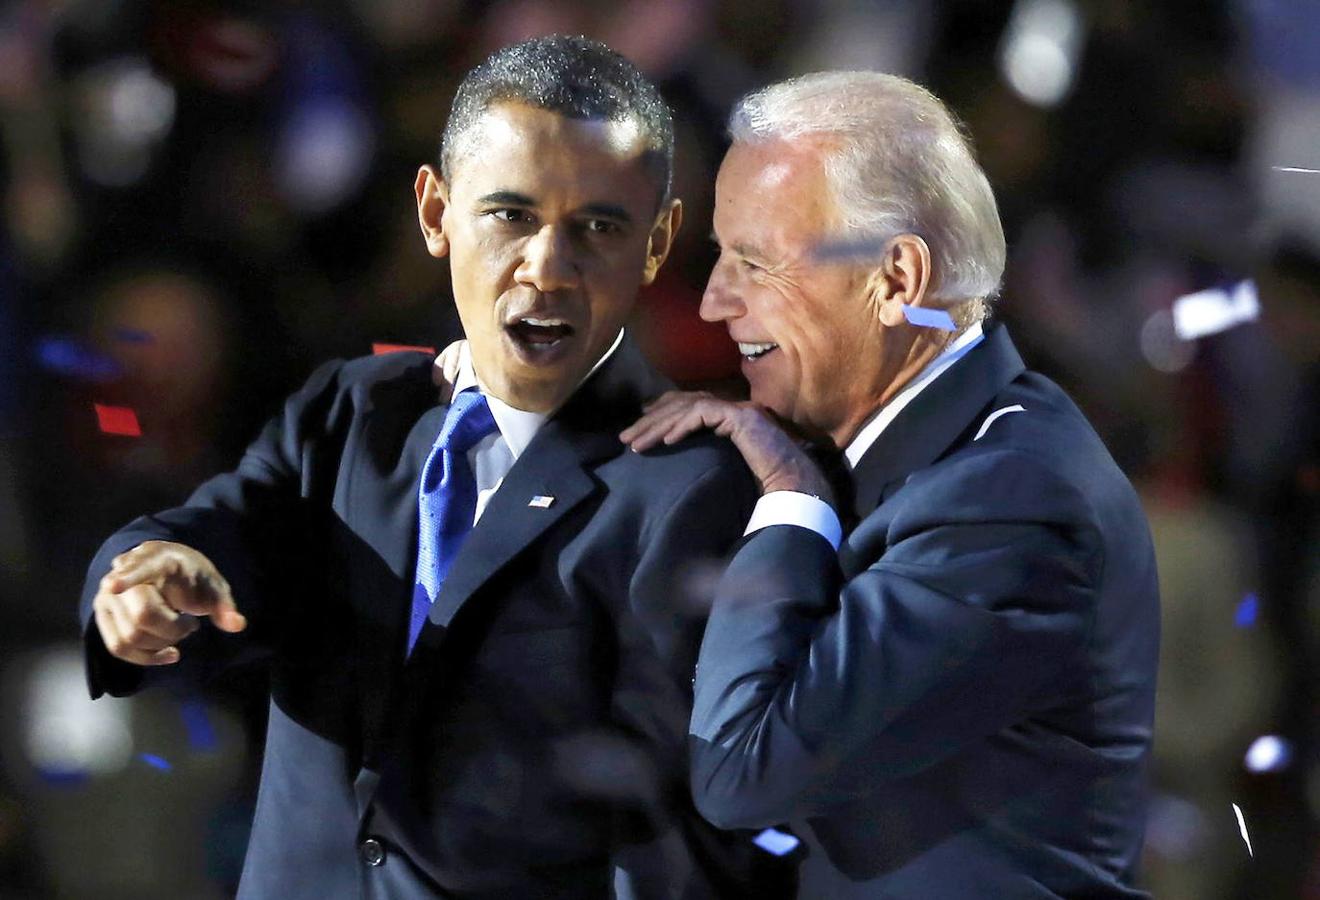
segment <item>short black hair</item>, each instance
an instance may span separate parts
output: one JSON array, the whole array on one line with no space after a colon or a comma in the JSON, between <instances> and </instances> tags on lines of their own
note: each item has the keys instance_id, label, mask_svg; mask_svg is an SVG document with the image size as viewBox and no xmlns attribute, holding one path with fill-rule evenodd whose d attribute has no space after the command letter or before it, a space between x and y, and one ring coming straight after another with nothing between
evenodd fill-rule
<instances>
[{"instance_id":1,"label":"short black hair","mask_svg":"<svg viewBox=\"0 0 1320 900\"><path fill-rule=\"evenodd\" d=\"M463 136L492 104L514 101L571 118L637 122L647 146L645 162L657 179L661 203L670 194L673 168L674 138L671 112L655 86L631 62L601 42L578 36L556 35L532 39L498 50L466 75L458 89L442 138L440 154L441 173L447 182L451 181L455 154Z\"/></svg>"}]
</instances>

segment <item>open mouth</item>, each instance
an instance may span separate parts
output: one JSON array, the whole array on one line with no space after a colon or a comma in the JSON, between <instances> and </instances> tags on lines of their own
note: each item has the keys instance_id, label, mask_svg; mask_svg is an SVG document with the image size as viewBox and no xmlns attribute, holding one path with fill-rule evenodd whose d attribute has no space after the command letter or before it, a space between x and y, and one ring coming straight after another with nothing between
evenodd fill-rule
<instances>
[{"instance_id":1,"label":"open mouth","mask_svg":"<svg viewBox=\"0 0 1320 900\"><path fill-rule=\"evenodd\" d=\"M574 328L562 319L552 318L521 317L505 327L508 331L520 344L535 349L550 349L574 334Z\"/></svg>"},{"instance_id":2,"label":"open mouth","mask_svg":"<svg viewBox=\"0 0 1320 900\"><path fill-rule=\"evenodd\" d=\"M759 343L737 342L738 349L743 358L749 360L757 360L779 347L774 343Z\"/></svg>"}]
</instances>

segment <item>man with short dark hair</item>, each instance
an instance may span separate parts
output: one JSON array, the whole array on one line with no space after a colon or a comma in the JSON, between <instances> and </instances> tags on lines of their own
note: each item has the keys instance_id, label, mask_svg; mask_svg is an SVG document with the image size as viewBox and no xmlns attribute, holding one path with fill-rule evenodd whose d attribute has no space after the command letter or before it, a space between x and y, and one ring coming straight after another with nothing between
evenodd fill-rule
<instances>
[{"instance_id":1,"label":"man with short dark hair","mask_svg":"<svg viewBox=\"0 0 1320 900\"><path fill-rule=\"evenodd\" d=\"M764 493L718 589L700 654L692 727L692 788L701 811L722 827L757 827L788 821L809 846L799 877L805 898L1112 898L1144 896L1134 885L1145 819L1144 769L1150 753L1159 629L1157 581L1150 535L1137 496L1079 410L1056 385L1026 368L1003 327L986 318L1004 266L1004 239L991 188L954 121L937 97L905 79L873 72L831 72L772 85L745 98L729 119L733 142L717 179L714 224L720 255L702 300L703 318L724 322L740 349L752 400L739 405L700 395L668 394L622 437L644 451L706 427L733 438ZM774 421L833 449L845 471L831 505L832 484Z\"/></svg>"},{"instance_id":2,"label":"man with short dark hair","mask_svg":"<svg viewBox=\"0 0 1320 900\"><path fill-rule=\"evenodd\" d=\"M686 789L686 732L692 672L704 611L684 606L679 582L691 561L726 551L754 501L754 486L733 449L707 437L649 458L626 452L615 436L665 385L622 332L639 285L650 283L669 251L682 207L668 196L673 134L668 112L654 88L627 62L599 43L555 36L501 50L471 73L460 88L445 136L441 169L423 165L415 182L419 221L430 254L450 260L454 297L468 340L451 403L437 402L430 356L407 352L329 364L318 369L251 446L236 470L203 484L183 507L136 520L109 540L91 566L82 608L92 694L136 691L151 667L210 652L228 631L270 651L272 697L262 782L239 896L247 898L446 897L484 898L765 896L792 886L781 872L754 886L752 871L771 862L743 836L719 832L696 816Z\"/></svg>"}]
</instances>

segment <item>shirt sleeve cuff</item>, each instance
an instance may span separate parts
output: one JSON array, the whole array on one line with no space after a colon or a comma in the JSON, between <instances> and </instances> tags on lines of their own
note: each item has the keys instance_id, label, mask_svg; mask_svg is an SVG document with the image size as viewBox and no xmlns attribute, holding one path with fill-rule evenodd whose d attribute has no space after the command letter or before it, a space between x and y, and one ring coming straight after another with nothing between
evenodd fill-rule
<instances>
[{"instance_id":1,"label":"shirt sleeve cuff","mask_svg":"<svg viewBox=\"0 0 1320 900\"><path fill-rule=\"evenodd\" d=\"M762 496L758 501L743 535L748 535L762 528L774 525L794 525L806 528L821 535L837 550L842 540L842 527L837 514L828 503L812 495L790 491L775 491Z\"/></svg>"}]
</instances>

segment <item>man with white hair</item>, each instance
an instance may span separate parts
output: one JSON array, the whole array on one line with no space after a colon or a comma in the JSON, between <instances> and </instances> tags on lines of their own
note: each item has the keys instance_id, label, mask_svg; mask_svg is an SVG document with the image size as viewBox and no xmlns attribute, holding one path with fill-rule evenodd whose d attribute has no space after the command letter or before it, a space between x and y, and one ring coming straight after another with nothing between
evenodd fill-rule
<instances>
[{"instance_id":1,"label":"man with white hair","mask_svg":"<svg viewBox=\"0 0 1320 900\"><path fill-rule=\"evenodd\" d=\"M702 394L667 394L620 436L640 452L706 426L732 438L759 480L762 493L742 543L719 586L699 659L691 739L693 789L700 811L721 827L758 828L786 822L808 845L801 872L801 896L915 898L1132 897L1144 823L1144 771L1151 743L1159 625L1156 575L1149 532L1136 495L1080 412L1055 384L1026 369L1004 328L987 319L1004 268L1004 240L992 190L953 119L936 97L905 79L874 73L825 73L773 85L744 99L731 116L732 146L718 174L714 228L720 254L700 307L704 319L724 322L742 352L751 401L733 404ZM825 475L780 426L841 452L846 473L837 501Z\"/></svg>"}]
</instances>

